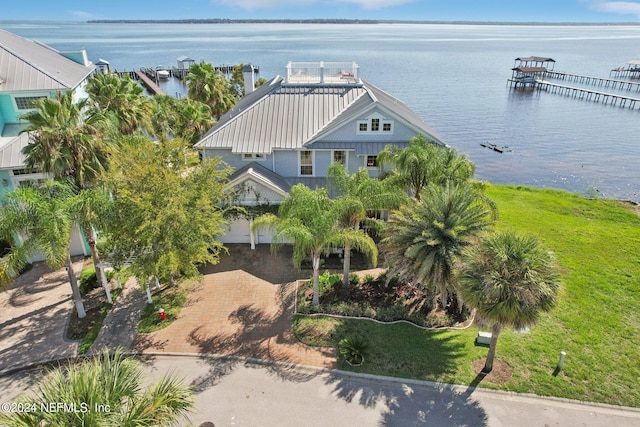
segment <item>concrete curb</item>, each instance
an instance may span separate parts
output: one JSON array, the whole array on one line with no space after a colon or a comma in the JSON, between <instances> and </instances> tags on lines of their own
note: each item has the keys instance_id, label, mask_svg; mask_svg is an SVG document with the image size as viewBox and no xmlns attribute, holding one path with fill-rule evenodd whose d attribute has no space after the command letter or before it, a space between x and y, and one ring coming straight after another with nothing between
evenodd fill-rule
<instances>
[{"instance_id":1,"label":"concrete curb","mask_svg":"<svg viewBox=\"0 0 640 427\"><path fill-rule=\"evenodd\" d=\"M625 411L640 419L640 408L622 406L604 403L580 401L572 399L538 395L529 393L521 393L477 387L470 388L470 386L396 377L381 376L370 374L345 371L337 369L326 368L246 357L203 353L157 352L143 353L145 352L125 351L126 355L142 358L147 357L186 357L196 359L223 360L233 360L242 363L268 367L276 366L316 375L327 374L357 379L415 385L429 387L437 389L454 391L461 394L466 392L473 393L477 392L495 395L499 398L508 398L512 400L522 400L526 399L539 400L558 406L574 405L578 407L583 407L585 411L590 407L600 408L609 411ZM80 355L73 357L52 359L26 364L6 370L0 372L0 377L8 376L13 374L63 362L76 361L94 356L96 355Z\"/></svg>"}]
</instances>

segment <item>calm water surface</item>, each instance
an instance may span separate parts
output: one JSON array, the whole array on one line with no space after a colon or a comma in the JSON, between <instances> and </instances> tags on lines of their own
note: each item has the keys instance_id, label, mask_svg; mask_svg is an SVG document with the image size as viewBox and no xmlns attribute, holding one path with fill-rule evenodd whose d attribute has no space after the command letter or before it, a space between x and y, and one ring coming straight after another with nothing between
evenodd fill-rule
<instances>
[{"instance_id":1,"label":"calm water surface","mask_svg":"<svg viewBox=\"0 0 640 427\"><path fill-rule=\"evenodd\" d=\"M640 110L630 110L543 92L510 90L506 83L516 57L533 55L553 57L556 61L556 70L607 78L611 69L640 58L640 26L549 26L380 24L376 25L248 24L197 25L177 24L83 24L0 22L0 28L46 43L60 50L86 49L91 60L106 59L118 70L176 64L176 58L182 55L217 64L252 63L260 67L261 76L268 79L283 72L287 61L357 61L363 78L407 103L450 145L468 156L476 163L478 178L495 182L559 188L579 193L599 193L603 196L640 200ZM508 147L502 155L480 146L487 143ZM640 98L639 92L630 94Z\"/></svg>"}]
</instances>

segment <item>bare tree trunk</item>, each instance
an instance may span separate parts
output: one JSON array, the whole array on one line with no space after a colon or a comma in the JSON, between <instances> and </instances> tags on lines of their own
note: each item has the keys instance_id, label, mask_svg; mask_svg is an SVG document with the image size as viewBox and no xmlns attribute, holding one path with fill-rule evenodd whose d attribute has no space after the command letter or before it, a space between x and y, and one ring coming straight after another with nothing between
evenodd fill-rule
<instances>
[{"instance_id":1,"label":"bare tree trunk","mask_svg":"<svg viewBox=\"0 0 640 427\"><path fill-rule=\"evenodd\" d=\"M153 304L150 288L150 284L148 283L147 282L146 288L147 300L148 304Z\"/></svg>"},{"instance_id":2,"label":"bare tree trunk","mask_svg":"<svg viewBox=\"0 0 640 427\"><path fill-rule=\"evenodd\" d=\"M319 303L319 281L320 259L320 254L314 254L312 258L313 272L313 295L312 304L318 307Z\"/></svg>"},{"instance_id":3,"label":"bare tree trunk","mask_svg":"<svg viewBox=\"0 0 640 427\"><path fill-rule=\"evenodd\" d=\"M86 241L89 246L92 259L94 265L97 270L97 266L100 262L100 260L94 235L93 229L89 226L83 228L83 233ZM103 286L107 285L103 281L101 276L97 274L98 282L99 285Z\"/></svg>"},{"instance_id":4,"label":"bare tree trunk","mask_svg":"<svg viewBox=\"0 0 640 427\"><path fill-rule=\"evenodd\" d=\"M86 317L86 312L81 298L80 291L78 285L77 279L73 270L72 262L69 253L67 256L66 266L71 287L72 291L72 297L75 304L78 315L78 318L82 319L82 318Z\"/></svg>"},{"instance_id":5,"label":"bare tree trunk","mask_svg":"<svg viewBox=\"0 0 640 427\"><path fill-rule=\"evenodd\" d=\"M351 246L350 242L346 242L348 243L345 243L343 260L343 284L345 287L349 285L350 284L349 280L350 266L350 256Z\"/></svg>"},{"instance_id":6,"label":"bare tree trunk","mask_svg":"<svg viewBox=\"0 0 640 427\"><path fill-rule=\"evenodd\" d=\"M491 372L493 368L493 364L497 345L498 337L501 331L501 325L495 322L492 326L492 334L488 353L486 358L486 362L482 372L487 373Z\"/></svg>"}]
</instances>

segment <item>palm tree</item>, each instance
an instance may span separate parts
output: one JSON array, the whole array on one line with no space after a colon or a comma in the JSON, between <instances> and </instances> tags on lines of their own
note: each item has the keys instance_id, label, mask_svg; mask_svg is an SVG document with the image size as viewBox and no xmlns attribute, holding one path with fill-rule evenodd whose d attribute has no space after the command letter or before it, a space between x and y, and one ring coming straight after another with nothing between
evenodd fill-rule
<instances>
[{"instance_id":1,"label":"palm tree","mask_svg":"<svg viewBox=\"0 0 640 427\"><path fill-rule=\"evenodd\" d=\"M94 227L102 222L105 214L112 202L109 192L99 186L79 190L71 205L71 213L73 221L79 226L83 233L90 249L93 263L97 270L100 261L100 257L98 252ZM98 282L108 291L106 287L106 283L102 283L102 276L98 274Z\"/></svg>"},{"instance_id":2,"label":"palm tree","mask_svg":"<svg viewBox=\"0 0 640 427\"><path fill-rule=\"evenodd\" d=\"M489 373L492 369L498 338L503 327L520 328L535 324L541 312L550 310L556 303L560 285L560 281L553 255L542 247L535 237L519 235L513 232L508 231L492 235L484 239L478 244L471 247L464 257L465 261L459 273L459 291L463 300L467 305L476 310L479 316L492 323L492 333L489 350L483 372Z\"/></svg>"},{"instance_id":3,"label":"palm tree","mask_svg":"<svg viewBox=\"0 0 640 427\"><path fill-rule=\"evenodd\" d=\"M429 184L443 185L446 181L464 182L472 177L475 169L474 164L464 156L460 156L455 150L447 147L440 147L429 141L422 134L410 139L409 147L401 149L396 145L390 144L385 147L378 157L380 164L390 163L395 169L387 179L397 185L410 190L415 198L420 200L422 190Z\"/></svg>"},{"instance_id":4,"label":"palm tree","mask_svg":"<svg viewBox=\"0 0 640 427\"><path fill-rule=\"evenodd\" d=\"M200 63L191 65L186 80L188 87L188 96L209 106L214 117L218 118L232 107L239 99L235 96L235 92L230 83L221 73L214 69L212 64L201 61Z\"/></svg>"},{"instance_id":5,"label":"palm tree","mask_svg":"<svg viewBox=\"0 0 640 427\"><path fill-rule=\"evenodd\" d=\"M88 108L89 103L87 99L74 103L71 91L64 94L58 94L54 99L42 99L36 102L35 109L22 116L30 123L22 132L29 132L31 143L23 149L26 167L51 174L55 180L70 180L76 190L80 192L95 185L108 169L113 147L106 135L107 120L105 116L93 109ZM89 245L95 266L99 261L93 229L91 222L98 216L91 214L86 203L84 207L78 210L77 214L86 213L88 218L77 217L86 241ZM88 202L88 198L83 196L82 200ZM95 197L96 193L91 193Z\"/></svg>"},{"instance_id":6,"label":"palm tree","mask_svg":"<svg viewBox=\"0 0 640 427\"><path fill-rule=\"evenodd\" d=\"M105 349L102 354L65 367L59 367L51 371L41 380L34 394L19 397L20 405L34 410L11 413L0 413L0 423L9 426L84 426L88 427L101 426L165 426L174 425L177 420L185 416L194 406L193 391L174 376L164 376L156 384L143 388L144 382L142 365L134 359L125 357L122 351L117 350L112 355ZM58 402L66 404L68 408L57 408Z\"/></svg>"},{"instance_id":7,"label":"palm tree","mask_svg":"<svg viewBox=\"0 0 640 427\"><path fill-rule=\"evenodd\" d=\"M377 250L371 239L360 230L351 229L347 230L337 227L340 210L329 196L327 190L323 188L312 190L302 184L296 184L279 207L278 216L271 214L266 214L256 219L253 225L253 230L270 226L273 230L272 243L274 250L284 243L293 242L293 260L296 267L300 268L302 261L310 258L312 262L313 274L313 305L319 305L319 283L320 257L325 249L343 246L347 240L351 241L353 246L359 248L372 257L374 266L377 262Z\"/></svg>"},{"instance_id":8,"label":"palm tree","mask_svg":"<svg viewBox=\"0 0 640 427\"><path fill-rule=\"evenodd\" d=\"M198 142L201 138L215 123L211 115L211 111L210 107L203 103L189 98L184 98L177 103L177 119L175 127L175 136L183 139L191 145L191 146Z\"/></svg>"},{"instance_id":9,"label":"palm tree","mask_svg":"<svg viewBox=\"0 0 640 427\"><path fill-rule=\"evenodd\" d=\"M36 101L32 110L21 117L30 123L21 132L29 132L30 142L23 150L27 168L51 174L57 180L71 179L78 188L82 188L96 181L108 167L108 157L111 150L105 137L104 127L106 123L105 116L89 108L88 99L74 103L72 92L68 91L64 94L58 93L55 98L43 98Z\"/></svg>"},{"instance_id":10,"label":"palm tree","mask_svg":"<svg viewBox=\"0 0 640 427\"><path fill-rule=\"evenodd\" d=\"M1 266L2 270L0 277L7 278L15 276L15 272L20 271L28 259L39 252L43 254L46 263L50 268L59 269L64 265L67 269L73 298L79 318L84 318L86 314L79 290L76 277L73 271L69 250L72 229L73 223L71 209L75 196L70 186L56 181L48 181L38 188L30 186L20 188L6 195L5 203L0 210L0 217L4 236L17 234L24 237L21 244L7 257Z\"/></svg>"},{"instance_id":11,"label":"palm tree","mask_svg":"<svg viewBox=\"0 0 640 427\"><path fill-rule=\"evenodd\" d=\"M471 184L459 184L447 183L443 186L430 186L426 188L427 196L422 200L413 200L392 213L382 243L386 261L390 265L389 277L399 276L403 280L433 285L435 290L431 309L436 309L438 294L442 307L446 305L449 291L453 289L451 282L453 277L453 268L463 249L471 244L475 236L490 226L495 218L495 213L482 195L475 190Z\"/></svg>"},{"instance_id":12,"label":"palm tree","mask_svg":"<svg viewBox=\"0 0 640 427\"><path fill-rule=\"evenodd\" d=\"M341 228L347 230L352 229L357 231L364 222L370 228L381 229L381 224L376 220L367 216L367 211L396 208L407 198L402 192L390 186L386 182L375 178L371 178L365 168L360 168L355 174L349 174L347 168L340 163L334 162L328 167L327 176L330 184L335 188L338 198L336 202L339 213L338 223ZM349 282L350 264L352 242L347 239L344 246L343 269L343 285L347 286Z\"/></svg>"},{"instance_id":13,"label":"palm tree","mask_svg":"<svg viewBox=\"0 0 640 427\"><path fill-rule=\"evenodd\" d=\"M106 112L115 118L120 133L124 135L130 135L142 129L148 129L150 125L150 119L152 112L152 104L141 85L134 81L128 76L120 77L116 74L107 74L99 73L90 79L87 88L87 92L100 111Z\"/></svg>"}]
</instances>

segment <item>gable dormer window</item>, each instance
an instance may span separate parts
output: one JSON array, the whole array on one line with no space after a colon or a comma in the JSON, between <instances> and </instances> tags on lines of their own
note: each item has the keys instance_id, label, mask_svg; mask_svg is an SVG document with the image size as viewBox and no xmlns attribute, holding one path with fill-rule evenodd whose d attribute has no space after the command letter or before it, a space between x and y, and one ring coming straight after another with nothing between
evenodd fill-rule
<instances>
[{"instance_id":1,"label":"gable dormer window","mask_svg":"<svg viewBox=\"0 0 640 427\"><path fill-rule=\"evenodd\" d=\"M376 114L366 119L358 121L357 124L357 133L361 134L365 133L370 134L378 134L382 133L389 134L393 133L393 120L387 119L383 117L378 114Z\"/></svg>"}]
</instances>

